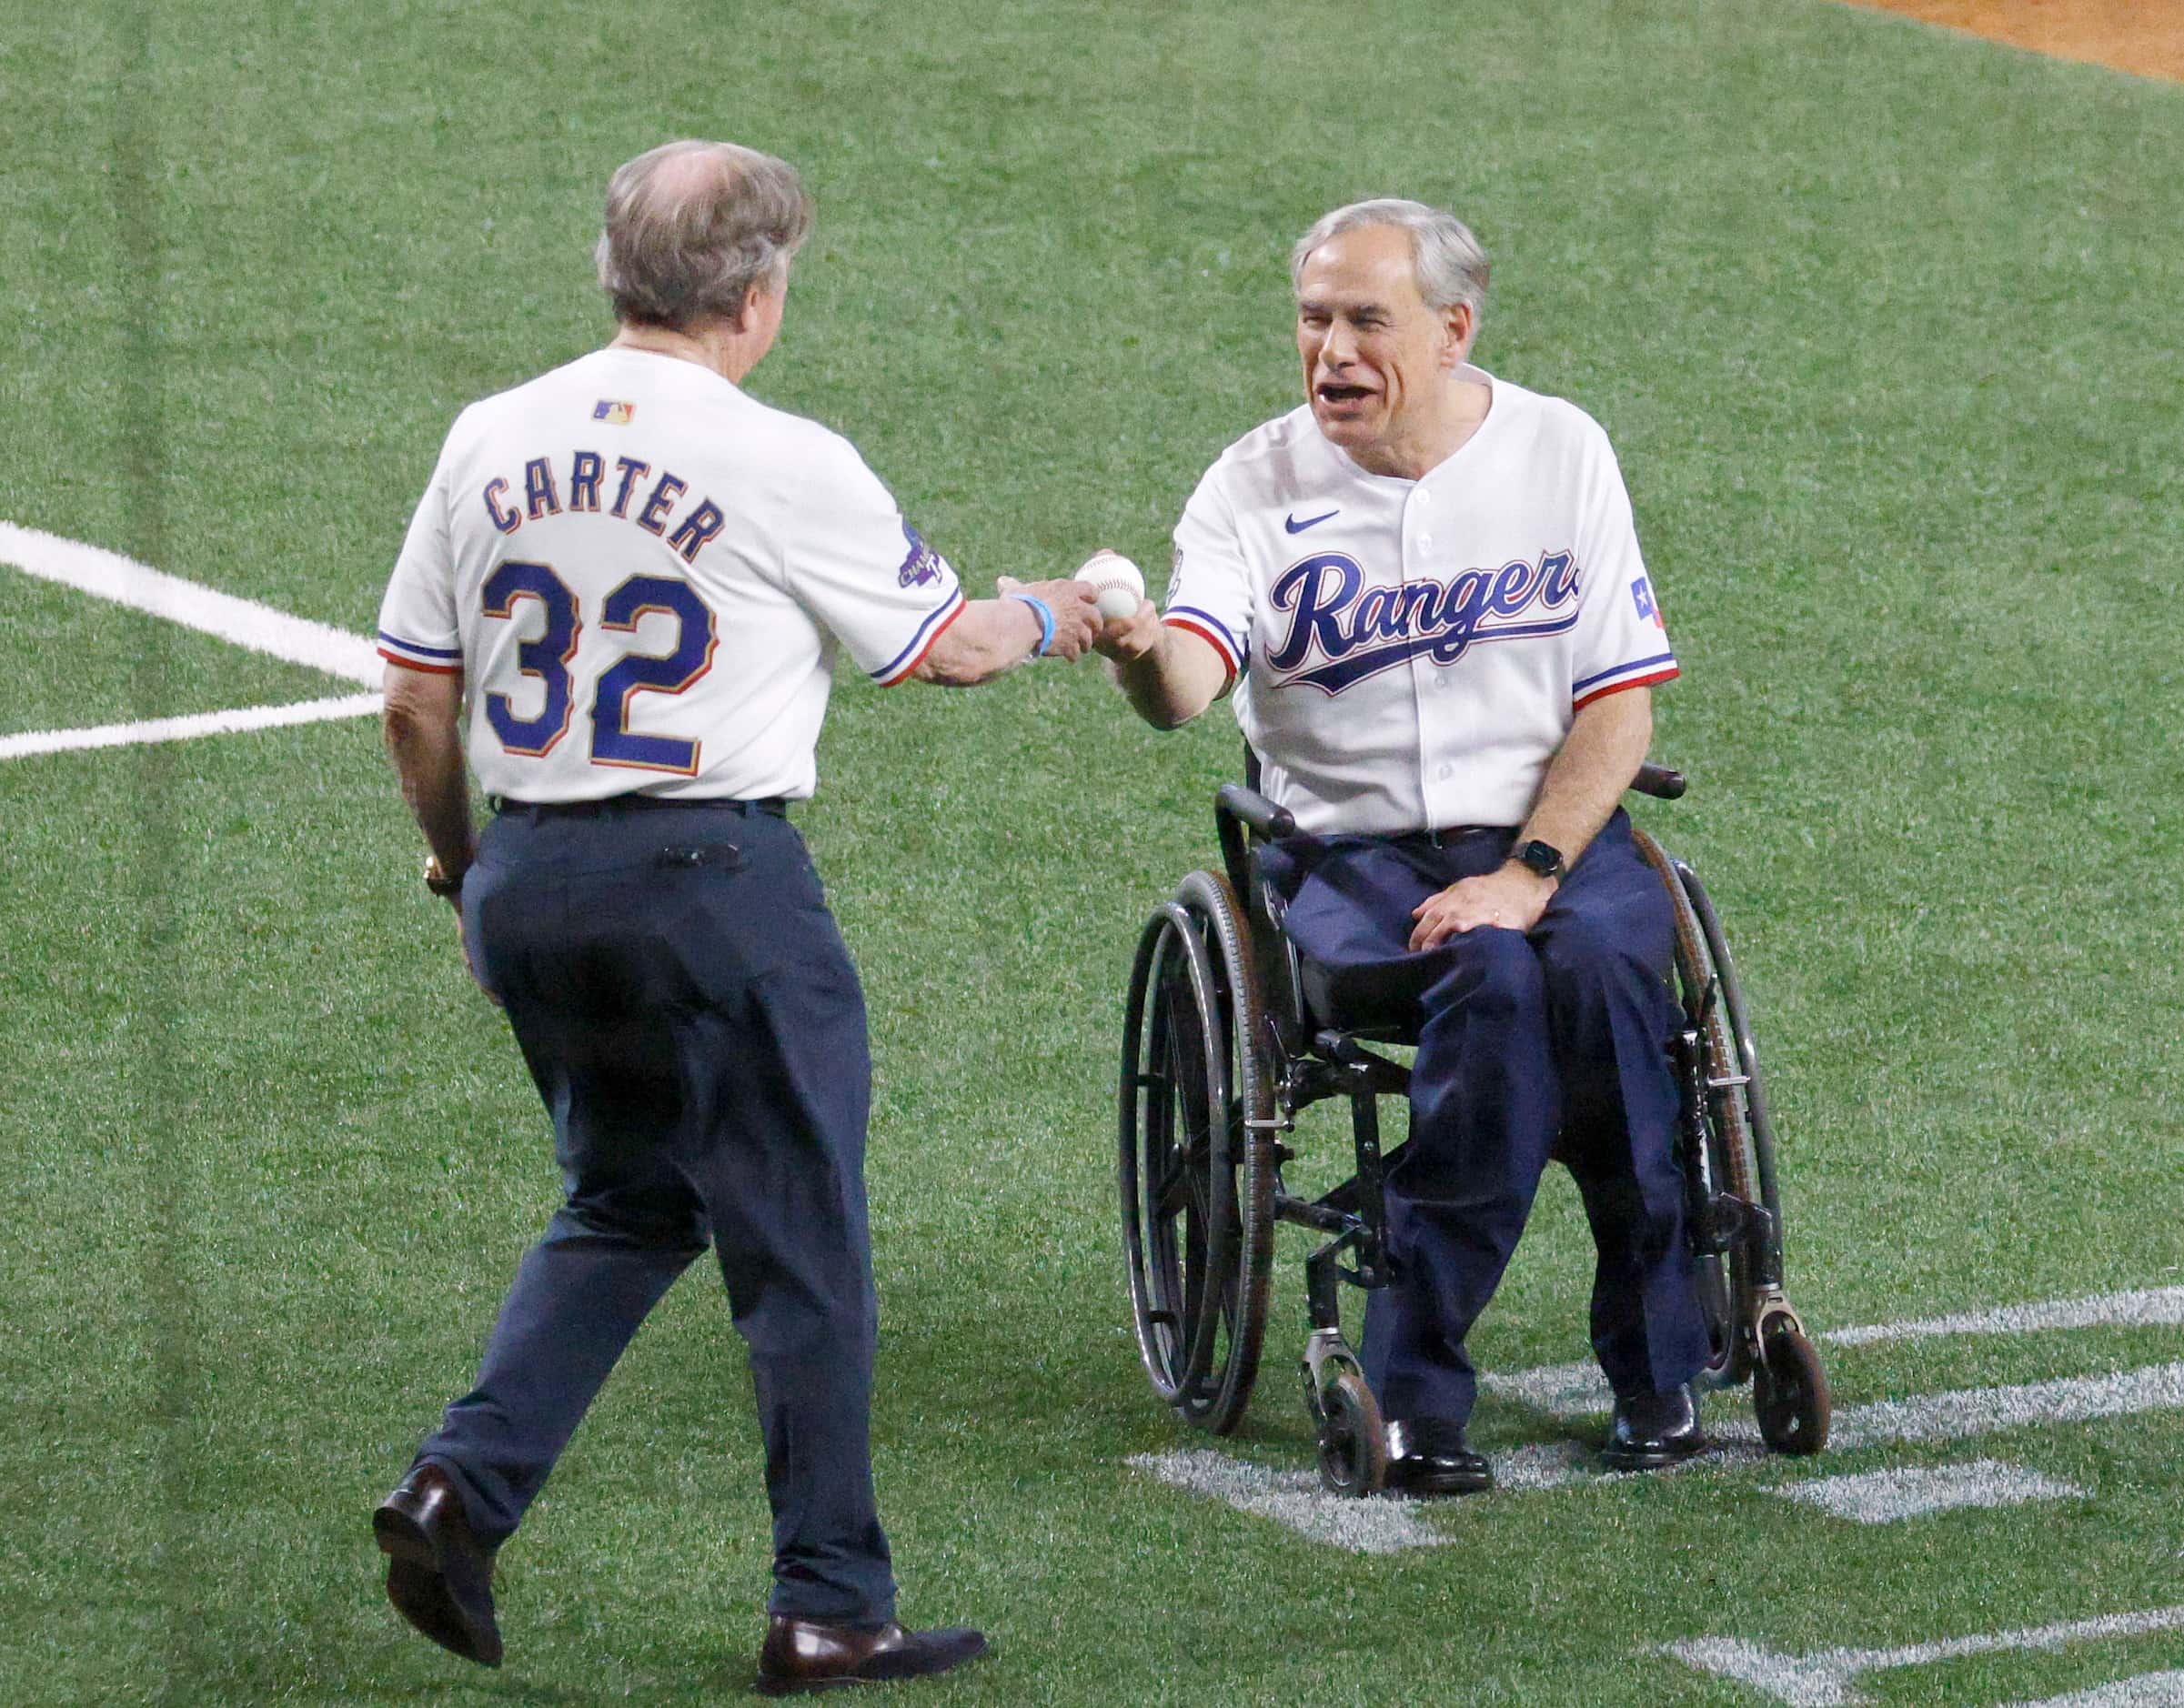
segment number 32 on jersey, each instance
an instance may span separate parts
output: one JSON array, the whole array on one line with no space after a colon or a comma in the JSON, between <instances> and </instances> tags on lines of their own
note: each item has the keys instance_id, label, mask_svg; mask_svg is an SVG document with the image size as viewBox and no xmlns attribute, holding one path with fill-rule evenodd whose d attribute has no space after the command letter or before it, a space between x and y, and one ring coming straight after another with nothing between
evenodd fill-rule
<instances>
[{"instance_id":1,"label":"number 32 on jersey","mask_svg":"<svg viewBox=\"0 0 2184 1708\"><path fill-rule=\"evenodd\" d=\"M646 614L662 612L677 619L676 643L664 654L629 653L599 678L590 710L592 763L694 775L699 764L699 742L634 731L629 726L631 702L638 694L681 694L710 669L718 641L713 614L684 581L657 576L634 574L607 596L599 617L601 628L632 635ZM512 560L502 563L483 585L484 616L512 620L521 601L537 601L546 616L541 633L517 645L519 673L544 683L543 708L531 718L518 717L508 693L488 693L487 718L507 752L541 758L563 739L572 720L574 690L569 666L576 655L583 620L576 594L549 564Z\"/></svg>"}]
</instances>

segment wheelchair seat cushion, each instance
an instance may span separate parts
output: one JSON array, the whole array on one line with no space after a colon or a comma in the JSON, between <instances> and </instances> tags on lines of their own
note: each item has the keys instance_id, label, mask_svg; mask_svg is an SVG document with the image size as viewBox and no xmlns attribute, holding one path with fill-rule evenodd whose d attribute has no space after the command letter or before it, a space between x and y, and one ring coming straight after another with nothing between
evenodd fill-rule
<instances>
[{"instance_id":1,"label":"wheelchair seat cushion","mask_svg":"<svg viewBox=\"0 0 2184 1708\"><path fill-rule=\"evenodd\" d=\"M1330 964L1299 949L1299 970L1306 1011L1319 1027L1355 1033L1372 1033L1395 1044L1416 1044L1423 1016L1421 1003L1426 989L1447 970L1450 956L1437 950L1373 962Z\"/></svg>"},{"instance_id":2,"label":"wheelchair seat cushion","mask_svg":"<svg viewBox=\"0 0 2184 1708\"><path fill-rule=\"evenodd\" d=\"M1422 898L1441 886L1421 869L1415 853L1396 839L1349 838L1322 839L1299 838L1253 849L1254 875L1279 925L1296 949L1302 996L1311 1027L1371 1033L1393 1042L1414 1044L1423 1020L1422 997L1456 961L1453 947L1416 953L1407 950L1409 893Z\"/></svg>"}]
</instances>

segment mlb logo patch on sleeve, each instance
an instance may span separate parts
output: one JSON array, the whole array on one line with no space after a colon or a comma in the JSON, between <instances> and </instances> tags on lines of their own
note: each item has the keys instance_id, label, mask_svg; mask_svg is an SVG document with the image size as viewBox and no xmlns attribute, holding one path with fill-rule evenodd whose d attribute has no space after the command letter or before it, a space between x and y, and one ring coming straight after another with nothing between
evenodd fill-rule
<instances>
[{"instance_id":1,"label":"mlb logo patch on sleeve","mask_svg":"<svg viewBox=\"0 0 2184 1708\"><path fill-rule=\"evenodd\" d=\"M633 403L615 400L600 400L596 403L592 419L619 426L629 425L633 418L635 407Z\"/></svg>"},{"instance_id":2,"label":"mlb logo patch on sleeve","mask_svg":"<svg viewBox=\"0 0 2184 1708\"><path fill-rule=\"evenodd\" d=\"M1641 575L1629 584L1636 612L1640 618L1651 621L1655 626L1665 628L1665 621L1659 611L1648 579Z\"/></svg>"}]
</instances>

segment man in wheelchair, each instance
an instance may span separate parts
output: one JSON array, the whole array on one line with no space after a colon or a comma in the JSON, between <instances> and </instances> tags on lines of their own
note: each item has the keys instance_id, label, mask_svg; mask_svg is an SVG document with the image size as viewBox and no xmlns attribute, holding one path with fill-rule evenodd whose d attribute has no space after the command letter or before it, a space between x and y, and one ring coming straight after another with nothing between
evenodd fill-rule
<instances>
[{"instance_id":1,"label":"man in wheelchair","mask_svg":"<svg viewBox=\"0 0 2184 1708\"><path fill-rule=\"evenodd\" d=\"M1600 427L1572 404L1527 391L1470 365L1488 266L1470 231L1446 212L1386 199L1330 212L1297 243L1292 260L1305 404L1236 441L1203 477L1180 521L1166 608L1109 620L1100 641L1132 708L1160 728L1183 725L1230 690L1265 793L1303 833L1260 849L1261 869L1287 904L1284 926L1321 993L1395 992L1414 1033L1411 1143L1384 1181L1388 1285L1371 1293L1363 1351L1364 1374L1388 1423L1388 1485L1416 1495L1472 1492L1491 1476L1464 1437L1477 1387L1464 1340L1502 1278L1552 1150L1575 1176L1598 1249L1591 1340L1616 1398L1605 1463L1627 1471L1670 1465L1704 1447L1691 1381L1709 1359L1676 1150L1679 1092L1668 1047L1683 1019L1669 985L1675 921L1661 879L1639 854L1619 800L1645 759L1652 728L1650 688L1677 674L1615 457Z\"/></svg>"}]
</instances>

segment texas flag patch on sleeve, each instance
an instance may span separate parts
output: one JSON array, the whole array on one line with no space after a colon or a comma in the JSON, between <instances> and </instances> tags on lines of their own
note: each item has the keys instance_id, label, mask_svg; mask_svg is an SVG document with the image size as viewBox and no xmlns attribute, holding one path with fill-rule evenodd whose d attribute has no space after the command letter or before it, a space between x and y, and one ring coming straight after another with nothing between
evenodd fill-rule
<instances>
[{"instance_id":1,"label":"texas flag patch on sleeve","mask_svg":"<svg viewBox=\"0 0 2184 1708\"><path fill-rule=\"evenodd\" d=\"M1630 588L1637 616L1665 630L1666 625L1647 578L1642 575L1631 581Z\"/></svg>"}]
</instances>

